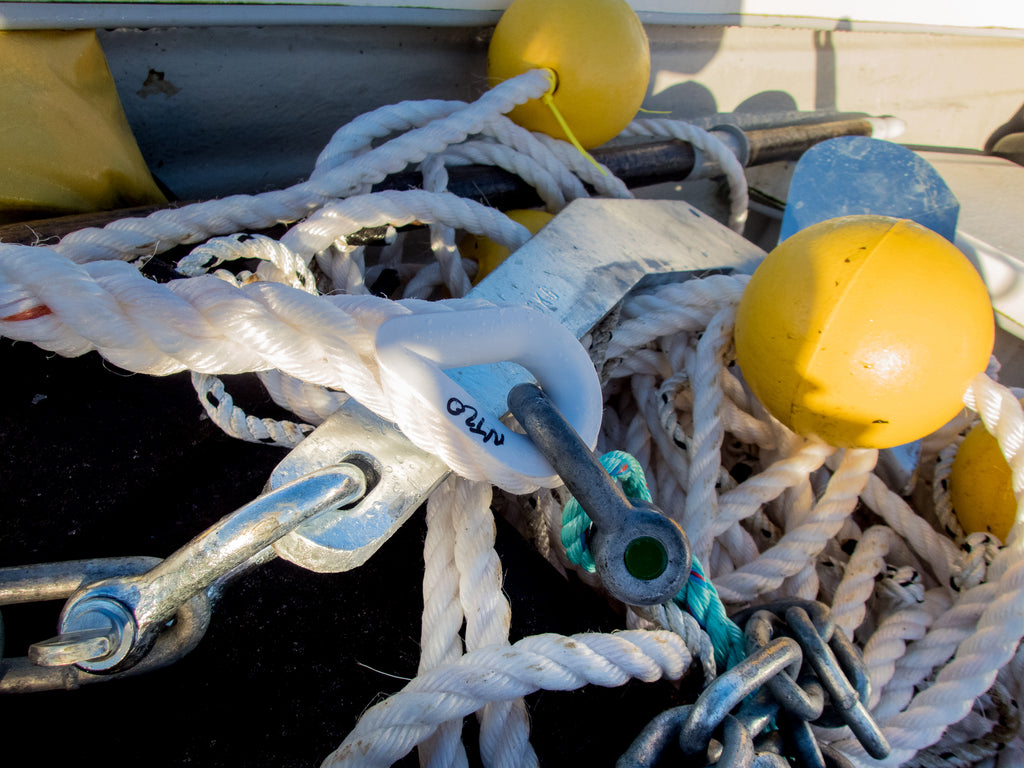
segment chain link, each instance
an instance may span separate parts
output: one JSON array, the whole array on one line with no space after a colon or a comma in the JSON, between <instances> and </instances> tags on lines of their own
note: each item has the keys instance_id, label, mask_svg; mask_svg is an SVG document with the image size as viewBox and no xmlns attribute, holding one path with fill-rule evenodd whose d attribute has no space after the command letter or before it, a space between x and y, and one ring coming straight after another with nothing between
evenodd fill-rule
<instances>
[{"instance_id":1,"label":"chain link","mask_svg":"<svg viewBox=\"0 0 1024 768\"><path fill-rule=\"evenodd\" d=\"M617 763L617 768L651 768L671 750L720 768L771 768L789 765L788 756L806 768L852 768L852 763L834 748L819 743L811 727L829 724L848 725L869 754L880 759L889 753L889 744L865 706L870 693L866 668L857 647L837 628L826 605L815 601L791 599L748 608L732 617L744 630L747 658L709 683L694 704L670 709L651 721Z\"/></svg>"}]
</instances>

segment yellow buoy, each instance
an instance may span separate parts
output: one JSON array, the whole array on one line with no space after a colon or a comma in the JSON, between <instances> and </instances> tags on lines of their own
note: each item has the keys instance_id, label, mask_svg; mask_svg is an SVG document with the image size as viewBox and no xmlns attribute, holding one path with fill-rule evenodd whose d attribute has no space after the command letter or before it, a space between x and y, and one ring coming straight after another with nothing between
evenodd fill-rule
<instances>
[{"instance_id":1,"label":"yellow buoy","mask_svg":"<svg viewBox=\"0 0 1024 768\"><path fill-rule=\"evenodd\" d=\"M515 0L504 13L495 30L488 52L488 78L492 85L533 69L545 68L555 72L556 84L552 101L583 147L590 148L600 145L618 135L635 116L645 96L650 73L650 57L647 36L636 14L624 0ZM513 109L509 115L518 125L562 139L569 139L550 108L538 99Z\"/></svg>"},{"instance_id":2,"label":"yellow buoy","mask_svg":"<svg viewBox=\"0 0 1024 768\"><path fill-rule=\"evenodd\" d=\"M464 258L475 259L478 263L478 271L473 281L474 285L481 280L503 262L511 254L509 249L485 237L470 235L461 240L459 246L460 253ZM553 218L552 214L537 210L522 209L506 211L506 215L527 228L534 236Z\"/></svg>"},{"instance_id":3,"label":"yellow buoy","mask_svg":"<svg viewBox=\"0 0 1024 768\"><path fill-rule=\"evenodd\" d=\"M911 221L879 216L849 216L822 222L797 233L774 249L754 273L738 307L735 336L737 360L753 391L775 417L799 434L816 436L835 446L884 448L913 441L939 428L961 410L963 395L972 377L986 368L994 341L993 313L985 285L966 257L946 239Z\"/></svg>"},{"instance_id":4,"label":"yellow buoy","mask_svg":"<svg viewBox=\"0 0 1024 768\"><path fill-rule=\"evenodd\" d=\"M997 440L979 423L968 433L958 450L952 466L949 481L950 498L954 512L966 533L989 532L1005 542L1016 518L1017 504L1013 493L1011 469L1000 451Z\"/></svg>"}]
</instances>

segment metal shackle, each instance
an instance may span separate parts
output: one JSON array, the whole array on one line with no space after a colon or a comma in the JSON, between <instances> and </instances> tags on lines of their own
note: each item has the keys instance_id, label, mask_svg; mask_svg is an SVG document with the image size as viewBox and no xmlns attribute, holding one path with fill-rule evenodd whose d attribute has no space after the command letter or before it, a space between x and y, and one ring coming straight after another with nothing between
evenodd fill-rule
<instances>
[{"instance_id":1,"label":"metal shackle","mask_svg":"<svg viewBox=\"0 0 1024 768\"><path fill-rule=\"evenodd\" d=\"M221 583L274 556L271 544L316 514L353 503L364 495L367 485L366 472L352 464L341 464L317 471L263 495L229 515L144 573L105 579L85 586L70 597L61 614L58 637L33 645L29 657L42 666L75 665L88 672L109 674L124 671L138 664L148 654L167 625L184 606L193 603L205 605Z\"/></svg>"},{"instance_id":2,"label":"metal shackle","mask_svg":"<svg viewBox=\"0 0 1024 768\"><path fill-rule=\"evenodd\" d=\"M692 563L692 554L687 538L681 528L649 502L628 499L601 465L597 458L540 388L533 384L519 384L508 395L509 409L534 443L544 455L594 523L590 544L597 571L606 589L616 598L629 605L653 605L667 602L677 595L687 581Z\"/></svg>"}]
</instances>

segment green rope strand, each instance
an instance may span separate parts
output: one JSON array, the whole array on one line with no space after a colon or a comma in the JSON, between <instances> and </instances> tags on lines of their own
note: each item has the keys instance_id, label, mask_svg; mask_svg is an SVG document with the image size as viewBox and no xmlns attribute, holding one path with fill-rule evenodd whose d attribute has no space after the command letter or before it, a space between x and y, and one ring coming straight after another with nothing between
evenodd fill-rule
<instances>
[{"instance_id":1,"label":"green rope strand","mask_svg":"<svg viewBox=\"0 0 1024 768\"><path fill-rule=\"evenodd\" d=\"M716 664L720 669L729 669L745 657L742 630L728 617L723 604L714 586L706 576L700 563L694 558L687 585L673 598L680 606L689 611L708 634L715 650ZM587 535L593 523L576 500L572 497L563 509L561 538L570 561L589 572L597 570L587 543ZM619 483L628 498L652 501L642 467L634 457L622 451L612 451L599 458L603 467Z\"/></svg>"}]
</instances>

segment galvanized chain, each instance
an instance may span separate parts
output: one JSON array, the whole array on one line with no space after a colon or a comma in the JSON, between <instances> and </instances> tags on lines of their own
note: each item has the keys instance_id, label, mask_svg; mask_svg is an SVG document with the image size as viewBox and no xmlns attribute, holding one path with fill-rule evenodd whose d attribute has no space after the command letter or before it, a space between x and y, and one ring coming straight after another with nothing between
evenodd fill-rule
<instances>
[{"instance_id":1,"label":"galvanized chain","mask_svg":"<svg viewBox=\"0 0 1024 768\"><path fill-rule=\"evenodd\" d=\"M0 569L0 606L46 600L67 599L60 618L58 637L31 645L27 658L0 659L0 694L76 688L84 684L154 669L170 664L191 651L201 640L209 624L211 607L229 581L276 556L270 545L307 520L327 510L348 507L364 497L378 473L367 464L343 463L316 471L265 494L226 517L164 560L145 557L84 560Z\"/></svg>"},{"instance_id":2,"label":"galvanized chain","mask_svg":"<svg viewBox=\"0 0 1024 768\"><path fill-rule=\"evenodd\" d=\"M748 657L708 685L694 704L668 710L652 720L617 762L617 768L651 768L671 750L691 760L685 765L713 765L717 768L747 768L791 765L787 757L808 768L853 768L848 759L831 747L819 743L810 726L848 726L871 756L883 759L890 749L876 722L865 708L869 693L868 677L860 653L842 632L837 632L828 607L816 601L789 599L747 609L732 617L743 628Z\"/></svg>"},{"instance_id":3,"label":"galvanized chain","mask_svg":"<svg viewBox=\"0 0 1024 768\"><path fill-rule=\"evenodd\" d=\"M113 674L99 674L87 671L71 663L40 666L30 657L3 658L0 662L0 694L76 689L86 684L105 681L155 670L173 663L194 649L204 635L210 623L210 601L205 594L191 600L181 607L169 628L159 636L147 655L133 669ZM130 577L145 573L160 564L159 558L139 557L119 557L115 558L101 558L0 569L0 606L69 598L82 587L101 579L112 579ZM87 638L78 637L76 646L101 656L109 651L109 644L99 637ZM48 650L50 662L60 662L60 656L52 646Z\"/></svg>"}]
</instances>

